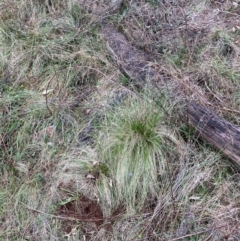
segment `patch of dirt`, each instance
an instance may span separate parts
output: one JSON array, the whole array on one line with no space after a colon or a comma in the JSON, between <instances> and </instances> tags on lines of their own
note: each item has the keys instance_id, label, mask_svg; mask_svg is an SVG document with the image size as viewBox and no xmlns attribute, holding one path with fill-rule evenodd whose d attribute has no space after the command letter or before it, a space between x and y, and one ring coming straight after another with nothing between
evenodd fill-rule
<instances>
[{"instance_id":1,"label":"patch of dirt","mask_svg":"<svg viewBox=\"0 0 240 241\"><path fill-rule=\"evenodd\" d=\"M66 220L69 219L64 225L65 226L63 229L67 234L70 233L75 226L77 222L82 222L81 228L84 233L87 233L98 230L101 225L103 224L104 220L103 213L100 206L97 201L92 200L84 196L80 196L75 200L71 201L59 207L56 212L56 215L63 217L66 217Z\"/></svg>"},{"instance_id":2,"label":"patch of dirt","mask_svg":"<svg viewBox=\"0 0 240 241\"><path fill-rule=\"evenodd\" d=\"M125 212L125 208L121 205L116 208L109 217L104 217L103 212L98 202L90 199L85 196L81 195L75 200L70 201L63 205L62 205L56 210L55 215L60 216L66 218L66 219L62 221L62 227L61 229L67 237L71 235L76 234L77 227L80 227L82 234L89 240L94 233L101 233L101 231L108 231L112 230L112 228L116 220Z\"/></svg>"}]
</instances>

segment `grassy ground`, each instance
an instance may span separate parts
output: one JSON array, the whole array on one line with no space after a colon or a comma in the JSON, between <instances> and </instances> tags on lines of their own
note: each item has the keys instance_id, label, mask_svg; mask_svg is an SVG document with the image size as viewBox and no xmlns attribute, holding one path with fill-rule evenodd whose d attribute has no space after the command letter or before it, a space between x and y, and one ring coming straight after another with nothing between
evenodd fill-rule
<instances>
[{"instance_id":1,"label":"grassy ground","mask_svg":"<svg viewBox=\"0 0 240 241\"><path fill-rule=\"evenodd\" d=\"M132 45L144 51L151 61L161 63L167 74L173 78L186 78L200 87L216 109L217 113L240 126L240 81L239 49L240 41L239 2L202 0L198 1L123 1L120 10L115 13L107 1L69 1L51 0L47 1L1 0L0 5L0 190L0 240L190 240L240 240L240 200L239 171L221 153L197 138L181 117L181 113L169 99L167 92L163 94L153 92L150 85L143 90L136 90L129 79L120 71L108 52L99 29L99 23L104 19L115 25L127 38Z\"/></svg>"}]
</instances>

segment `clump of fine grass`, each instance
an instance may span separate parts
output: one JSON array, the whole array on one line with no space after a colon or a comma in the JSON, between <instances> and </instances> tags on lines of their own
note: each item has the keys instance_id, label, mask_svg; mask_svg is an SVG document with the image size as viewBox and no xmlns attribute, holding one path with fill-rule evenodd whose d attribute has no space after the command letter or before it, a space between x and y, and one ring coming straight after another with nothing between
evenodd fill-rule
<instances>
[{"instance_id":1,"label":"clump of fine grass","mask_svg":"<svg viewBox=\"0 0 240 241\"><path fill-rule=\"evenodd\" d=\"M49 222L49 216L54 210L54 199L57 191L50 190L53 172L57 164L58 158L70 147L76 144L79 130L82 126L83 113L81 102L84 88L93 89L99 77L103 76L107 70L107 64L102 56L100 40L97 36L97 29L92 21L77 1L69 1L65 3L58 1L54 1L50 4L46 1L0 1L0 39L2 44L0 48L0 75L1 79L0 86L0 175L0 203L1 225L0 239L13 239L18 240L28 238L42 240L51 240L53 236L60 236L58 224ZM40 210L33 214L32 209Z\"/></svg>"},{"instance_id":2,"label":"clump of fine grass","mask_svg":"<svg viewBox=\"0 0 240 241\"><path fill-rule=\"evenodd\" d=\"M12 1L13 8L1 12L6 17L5 21L0 21L1 32L0 33L0 38L3 45L1 49L0 64L1 71L8 76L10 80L14 79L15 83L23 86L29 88L33 86L37 89L51 88L65 90L65 88L83 84L84 83L95 83L95 77L100 74L97 65L102 65L104 61L102 57L96 56L97 50L101 50L101 44L96 34L97 30L92 19L90 19L88 15L80 6L76 1L70 1L66 4L62 4L58 1L54 2L49 7L47 3L41 4L34 2L29 5L23 2L19 7L17 1ZM8 2L3 2L3 9L6 9ZM55 14L57 9L60 14ZM103 68L101 68L101 73L104 73Z\"/></svg>"},{"instance_id":3,"label":"clump of fine grass","mask_svg":"<svg viewBox=\"0 0 240 241\"><path fill-rule=\"evenodd\" d=\"M143 99L139 99L131 97L124 105L113 110L108 113L102 123L99 138L99 150L101 158L107 165L111 172L112 177L115 183L116 193L116 197L119 203L123 203L131 210L141 208L148 198L157 196L162 184L165 180L167 175L167 166L166 151L173 147L168 142L169 148L167 145L166 138L170 138L177 143L178 141L171 132L169 132L165 124L166 117L162 110L157 109L155 105Z\"/></svg>"}]
</instances>

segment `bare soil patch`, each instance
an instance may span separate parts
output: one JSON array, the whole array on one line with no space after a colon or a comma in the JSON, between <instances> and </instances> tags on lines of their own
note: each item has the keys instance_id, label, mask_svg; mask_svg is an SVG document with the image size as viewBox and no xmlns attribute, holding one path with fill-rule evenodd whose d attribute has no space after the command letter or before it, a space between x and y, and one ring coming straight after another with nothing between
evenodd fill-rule
<instances>
[{"instance_id":1,"label":"bare soil patch","mask_svg":"<svg viewBox=\"0 0 240 241\"><path fill-rule=\"evenodd\" d=\"M103 224L104 220L103 213L98 202L90 199L84 196L80 196L75 200L71 201L65 204L60 206L56 211L56 215L58 215L70 220L66 222L65 231L66 233L70 233L77 222L83 222L82 231L85 233L89 232L93 230L95 231Z\"/></svg>"}]
</instances>

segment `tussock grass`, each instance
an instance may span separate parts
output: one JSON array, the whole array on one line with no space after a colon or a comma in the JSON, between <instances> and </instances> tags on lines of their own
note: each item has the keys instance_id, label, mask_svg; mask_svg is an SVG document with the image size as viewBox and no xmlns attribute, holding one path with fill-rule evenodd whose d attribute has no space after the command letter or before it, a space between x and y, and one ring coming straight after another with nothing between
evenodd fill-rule
<instances>
[{"instance_id":1,"label":"tussock grass","mask_svg":"<svg viewBox=\"0 0 240 241\"><path fill-rule=\"evenodd\" d=\"M161 189L162 183L167 182L167 169L168 161L166 156L168 151L173 151L174 145L180 145L180 141L178 141L176 136L165 126L166 121L166 117L163 111L158 109L155 105L147 100L139 99L133 97L128 99L124 105L109 112L104 119L99 137L99 149L101 158L109 168L114 179L118 199L117 203L123 203L127 206L129 210L140 210L146 202L147 198L153 198L157 196ZM176 143L167 143L166 139L169 139Z\"/></svg>"}]
</instances>

